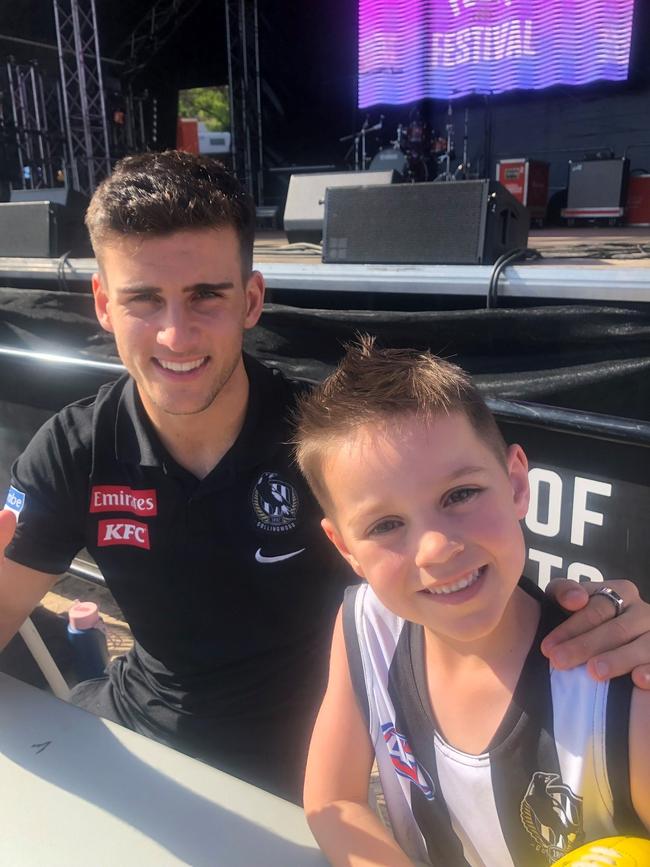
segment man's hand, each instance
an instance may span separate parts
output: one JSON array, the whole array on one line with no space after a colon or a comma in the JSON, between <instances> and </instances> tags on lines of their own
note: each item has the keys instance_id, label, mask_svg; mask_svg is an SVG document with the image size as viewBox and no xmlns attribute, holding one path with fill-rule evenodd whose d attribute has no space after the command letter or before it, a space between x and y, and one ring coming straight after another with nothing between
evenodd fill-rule
<instances>
[{"instance_id":1,"label":"man's hand","mask_svg":"<svg viewBox=\"0 0 650 867\"><path fill-rule=\"evenodd\" d=\"M567 669L586 663L590 675L599 681L630 673L636 686L642 689L650 689L650 605L640 599L638 589L632 582L624 580L607 581L606 585L614 590L624 599L625 607L622 614L615 618L614 604L603 595L593 596L604 585L599 582L580 583L563 579L557 579L550 582L546 589L547 594L566 610L576 612L542 641L541 650L557 669Z\"/></svg>"},{"instance_id":2,"label":"man's hand","mask_svg":"<svg viewBox=\"0 0 650 867\"><path fill-rule=\"evenodd\" d=\"M0 511L0 565L4 557L4 552L7 546L13 537L17 522L15 513L7 508Z\"/></svg>"}]
</instances>

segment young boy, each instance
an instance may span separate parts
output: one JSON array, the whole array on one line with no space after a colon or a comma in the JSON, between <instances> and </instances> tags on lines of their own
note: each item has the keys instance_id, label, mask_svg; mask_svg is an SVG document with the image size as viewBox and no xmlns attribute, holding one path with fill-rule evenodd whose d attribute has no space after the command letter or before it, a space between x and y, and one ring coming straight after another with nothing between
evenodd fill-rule
<instances>
[{"instance_id":1,"label":"young boy","mask_svg":"<svg viewBox=\"0 0 650 867\"><path fill-rule=\"evenodd\" d=\"M409 865L415 860L444 867L542 867L589 840L620 832L644 836L650 824L650 694L634 688L628 677L599 684L582 669L554 671L539 650L541 640L563 616L531 583L521 578L526 553L520 523L526 514L529 494L526 456L519 445L506 447L492 415L466 374L455 366L422 352L378 349L368 337L349 350L338 368L313 394L305 396L297 414L297 461L324 509L323 530L365 583L349 589L335 628L328 687L312 737L303 799L311 829L333 865ZM368 806L368 778L376 756L394 839Z\"/></svg>"}]
</instances>

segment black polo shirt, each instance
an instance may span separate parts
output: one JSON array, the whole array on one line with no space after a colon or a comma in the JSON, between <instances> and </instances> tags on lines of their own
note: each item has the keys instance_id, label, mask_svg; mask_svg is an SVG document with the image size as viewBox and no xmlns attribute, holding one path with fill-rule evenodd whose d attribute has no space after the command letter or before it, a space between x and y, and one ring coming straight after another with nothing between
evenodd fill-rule
<instances>
[{"instance_id":1,"label":"black polo shirt","mask_svg":"<svg viewBox=\"0 0 650 867\"><path fill-rule=\"evenodd\" d=\"M280 375L247 357L250 397L243 429L233 447L202 481L178 465L162 445L143 410L134 382L128 375L100 389L96 397L69 405L43 426L13 467L12 485L25 495L15 538L6 553L10 559L46 573L62 573L83 546L96 560L137 641L134 650L109 670L118 717L134 728L236 772L240 763L254 765L276 753L277 762L305 761L303 745L325 682L331 624L351 575L319 527L320 510L290 457L288 415L296 389Z\"/></svg>"}]
</instances>

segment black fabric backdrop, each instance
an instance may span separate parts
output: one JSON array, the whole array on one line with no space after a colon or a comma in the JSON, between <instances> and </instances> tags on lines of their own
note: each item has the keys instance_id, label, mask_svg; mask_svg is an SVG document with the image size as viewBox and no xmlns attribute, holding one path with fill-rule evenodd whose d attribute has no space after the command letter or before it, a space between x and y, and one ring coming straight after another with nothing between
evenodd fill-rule
<instances>
[{"instance_id":1,"label":"black fabric backdrop","mask_svg":"<svg viewBox=\"0 0 650 867\"><path fill-rule=\"evenodd\" d=\"M290 376L314 382L326 375L341 355L343 344L360 331L376 335L383 345L424 347L453 360L472 373L485 396L535 402L650 421L650 311L629 307L565 306L516 309L403 312L304 309L278 305L266 305L260 325L246 335L246 349L260 359L285 371ZM97 325L90 295L7 288L0 290L0 346L104 360L117 361L113 339ZM24 383L28 403L29 383Z\"/></svg>"}]
</instances>

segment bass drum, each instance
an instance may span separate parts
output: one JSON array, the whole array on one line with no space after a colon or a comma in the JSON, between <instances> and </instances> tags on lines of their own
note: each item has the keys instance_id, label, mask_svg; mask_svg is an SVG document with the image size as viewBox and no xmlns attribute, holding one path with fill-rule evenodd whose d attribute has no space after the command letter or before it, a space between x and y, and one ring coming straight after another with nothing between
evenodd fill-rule
<instances>
[{"instance_id":1,"label":"bass drum","mask_svg":"<svg viewBox=\"0 0 650 867\"><path fill-rule=\"evenodd\" d=\"M393 170L403 179L408 178L408 159L406 154L399 148L385 148L378 151L371 161L369 168L370 171L388 171Z\"/></svg>"},{"instance_id":2,"label":"bass drum","mask_svg":"<svg viewBox=\"0 0 650 867\"><path fill-rule=\"evenodd\" d=\"M370 163L369 170L379 171L394 170L401 181L420 182L428 180L428 172L426 161L419 155L409 152L405 152L398 148L386 148L379 151Z\"/></svg>"}]
</instances>

